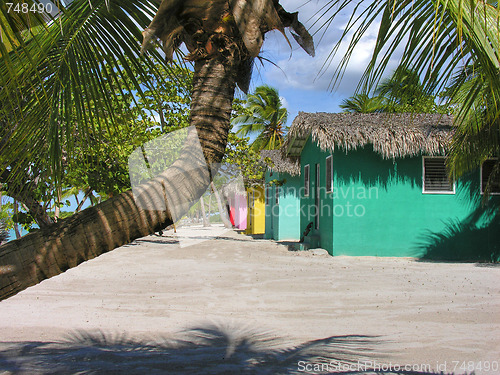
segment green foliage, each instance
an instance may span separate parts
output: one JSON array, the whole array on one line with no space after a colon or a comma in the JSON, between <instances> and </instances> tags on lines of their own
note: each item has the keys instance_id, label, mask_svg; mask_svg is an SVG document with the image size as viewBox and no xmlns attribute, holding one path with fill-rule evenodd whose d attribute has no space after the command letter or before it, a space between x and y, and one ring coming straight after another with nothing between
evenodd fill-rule
<instances>
[{"instance_id":1,"label":"green foliage","mask_svg":"<svg viewBox=\"0 0 500 375\"><path fill-rule=\"evenodd\" d=\"M67 7L57 1L60 12L50 23L38 13L10 13L5 3L0 4L0 180L8 194L19 193L20 198L41 203L43 210L54 210L66 194L76 194L80 188L90 192L90 199L96 202L92 190L104 197L118 193L129 186L126 159L134 147L164 131L182 127L187 123L191 72L186 67L175 64L167 65L159 52L153 50L146 57L140 54L141 31L151 22L158 4L156 0L115 0L73 0ZM160 108L163 120L158 123L151 118ZM27 225L31 215L20 215L16 218ZM27 0L26 3L45 4L45 0Z\"/></svg>"},{"instance_id":2,"label":"green foliage","mask_svg":"<svg viewBox=\"0 0 500 375\"><path fill-rule=\"evenodd\" d=\"M433 85L423 85L417 72L403 67L399 67L390 78L383 80L377 87L376 92L384 103L384 112L397 113L446 113L447 106L440 106L436 104L436 96L434 92L435 89Z\"/></svg>"},{"instance_id":3,"label":"green foliage","mask_svg":"<svg viewBox=\"0 0 500 375\"><path fill-rule=\"evenodd\" d=\"M119 89L115 91L111 109L115 119L115 126L102 129L100 124L97 120L89 126L87 137L76 137L71 141L73 145L71 152L68 152L67 173L65 181L68 186L75 186L83 190L89 188L104 197L116 195L130 188L130 180L128 168L128 158L135 149L163 134L181 128L186 127L189 123L189 109L192 74L191 70L176 64L171 67L177 78L156 80L155 90L144 90L138 101L135 97L137 93L125 93ZM125 87L130 83L125 79L118 79L119 87ZM156 64L155 68L160 74L167 75L162 66ZM154 81L154 76L151 71L148 75ZM159 116L158 122L153 115ZM100 102L94 105L99 106Z\"/></svg>"},{"instance_id":4,"label":"green foliage","mask_svg":"<svg viewBox=\"0 0 500 375\"><path fill-rule=\"evenodd\" d=\"M107 102L99 97L82 92L74 99L75 103L83 100L91 113L102 112L113 118L113 124L104 122L96 116L90 115L83 127L79 127L69 136L63 135L58 138L62 152L62 177L56 182L43 157L34 157L22 176L18 171L16 177L10 179L5 186L13 185L13 189L21 190L21 185L25 187L22 195L40 203L47 211L61 205L59 200L71 191L76 195L79 190L89 190L95 192L102 198L112 196L130 188L128 165L128 158L134 149L165 132L188 126L192 71L186 67L175 63L169 67L169 72L162 64L155 64L153 70L146 70L148 78L155 81L154 90L146 87L141 93L129 90L133 85L129 76L121 74L112 75L127 69L120 64L110 66L104 63L100 66L102 79L101 85L106 88L109 98ZM21 212L13 218L9 216L10 221L14 220L28 230L35 222L35 218L28 213ZM80 121L76 104L73 109L72 121ZM91 203L99 202L91 195ZM155 79L155 74L160 75L162 79ZM175 75L175 79L170 79L170 75ZM156 121L155 116L159 117L160 121ZM23 164L17 159L16 164ZM14 169L12 161L10 170Z\"/></svg>"},{"instance_id":5,"label":"green foliage","mask_svg":"<svg viewBox=\"0 0 500 375\"><path fill-rule=\"evenodd\" d=\"M71 138L62 138L61 145L63 152L63 175L58 187L52 176L47 170L37 169L35 163L24 175L20 186L16 180L4 183L4 188L11 185L14 190L24 189L22 196L37 202L47 211L66 205L62 201L65 196L76 195L80 191L96 192L100 199L90 195L92 205L100 200L118 194L130 188L130 180L128 166L128 157L138 147L162 134L188 125L190 94L192 71L175 63L171 68L181 80L169 78L161 65L156 65L156 69L167 78L158 82L154 90L144 90L144 95L137 100L138 93L115 89L110 83L108 89L112 96L113 107L105 109L113 113L114 126L105 126L95 117L88 122L86 133L75 132ZM5 214L7 224L10 229L15 221L28 231L37 220L30 213L21 211L16 215L10 215L8 207ZM130 84L129 80L120 76L114 84L125 88ZM87 101L92 108L103 107L103 103L92 98ZM155 119L154 115L163 119L163 124ZM104 65L103 69L108 70L113 68ZM60 212L58 218L68 215ZM49 212L49 216L54 218L54 213ZM160 110L163 116L157 115ZM106 80L103 85L108 85Z\"/></svg>"},{"instance_id":6,"label":"green foliage","mask_svg":"<svg viewBox=\"0 0 500 375\"><path fill-rule=\"evenodd\" d=\"M67 8L58 2L60 11L56 20L48 23L41 22L35 31L17 12L9 12L4 3L0 7L0 27L2 34L0 45L0 119L2 138L7 142L0 148L0 171L12 167L12 179L23 180L23 172L34 165L50 174L55 183L60 186L64 172L65 153L84 143L83 139L95 137L96 125L101 130L114 128L119 120L115 115L116 102L124 99L136 101L132 91L140 98L145 90L150 89L147 74L154 74L160 81L165 79L155 67L155 62L163 64L163 58L154 50L147 56L140 56L141 31L150 23L158 4L155 0L119 0L111 2L107 0L73 0ZM133 110L121 101L121 117ZM20 32L19 25L24 23L25 31ZM97 142L88 142L89 148ZM36 3L45 3L39 0L30 1Z\"/></svg>"},{"instance_id":7,"label":"green foliage","mask_svg":"<svg viewBox=\"0 0 500 375\"><path fill-rule=\"evenodd\" d=\"M367 94L355 94L351 97L343 100L340 106L345 112L358 113L379 113L383 112L392 113L441 113L446 114L448 111L448 105L438 105L436 102L437 97L433 92L433 88L424 86L421 82L416 72L409 69L399 68L389 78L382 81L375 90L376 95L371 97Z\"/></svg>"},{"instance_id":8,"label":"green foliage","mask_svg":"<svg viewBox=\"0 0 500 375\"><path fill-rule=\"evenodd\" d=\"M148 72L147 78L149 83L155 90L145 89L144 95L140 97L139 103L139 107L145 111L154 112L158 115L158 126L161 133L163 134L189 126L189 118L191 98L193 71L180 63L174 62L169 67L168 72L163 65L156 64L157 73ZM160 80L157 77L158 72L164 78Z\"/></svg>"},{"instance_id":9,"label":"green foliage","mask_svg":"<svg viewBox=\"0 0 500 375\"><path fill-rule=\"evenodd\" d=\"M278 91L270 86L264 85L256 88L254 93L247 96L246 104L241 114L232 119L232 124L238 127L237 134L244 136L251 135L256 135L256 139L252 143L252 148L256 150L271 149L276 149L280 147L283 141L286 131L285 127L288 115L288 111L282 107Z\"/></svg>"},{"instance_id":10,"label":"green foliage","mask_svg":"<svg viewBox=\"0 0 500 375\"><path fill-rule=\"evenodd\" d=\"M350 38L349 46L334 75L332 85L337 83L353 55L355 47L372 25L378 24L378 34L375 49L370 62L358 87L361 92L369 92L378 84L390 61L403 45L404 51L398 66L416 72L418 77L423 77L423 86L426 92L439 92L448 87L447 93L457 129L453 140L449 168L458 176L479 167L486 157L500 155L500 9L497 1L459 0L438 0L394 1L362 0L354 1L332 0L323 17L327 18L323 26L335 25L334 18L354 3L352 15L324 67L328 67L339 50L340 44ZM500 161L493 170L496 176L500 175Z\"/></svg>"},{"instance_id":11,"label":"green foliage","mask_svg":"<svg viewBox=\"0 0 500 375\"><path fill-rule=\"evenodd\" d=\"M4 228L7 230L12 229L14 226L14 221L12 220L13 204L12 202L6 201L2 201L2 203L0 209L0 221L4 223Z\"/></svg>"},{"instance_id":12,"label":"green foliage","mask_svg":"<svg viewBox=\"0 0 500 375\"><path fill-rule=\"evenodd\" d=\"M68 160L67 167L67 172L64 180L68 186L76 186L83 190L88 187L103 197L115 195L129 188L130 184L128 169L128 158L134 149L148 140L155 133L146 131L147 127L144 123L139 122L136 127L134 123L124 123L118 126L118 129L112 132L105 132L100 141L98 147L93 147L87 150L85 146L75 148Z\"/></svg>"},{"instance_id":13,"label":"green foliage","mask_svg":"<svg viewBox=\"0 0 500 375\"><path fill-rule=\"evenodd\" d=\"M248 186L256 182L263 181L266 168L260 160L260 152L252 148L249 143L249 138L241 138L236 134L230 131L225 155L223 162L237 167L243 177L245 185Z\"/></svg>"},{"instance_id":14,"label":"green foliage","mask_svg":"<svg viewBox=\"0 0 500 375\"><path fill-rule=\"evenodd\" d=\"M486 78L483 71L473 63L456 76L447 92L455 114L459 120L452 146L451 154L449 160L450 167L456 170L459 175L474 169L488 158L500 156L500 117L496 112L497 105L495 93L495 88L490 87L490 83ZM489 197L492 183L500 179L500 158L493 169L484 196L485 200ZM481 92L473 102L471 110L465 110L463 103L469 101L471 92Z\"/></svg>"},{"instance_id":15,"label":"green foliage","mask_svg":"<svg viewBox=\"0 0 500 375\"><path fill-rule=\"evenodd\" d=\"M277 187L283 186L285 185L287 180L285 179L277 180L279 179L273 179L267 182L267 184L271 186L279 186Z\"/></svg>"},{"instance_id":16,"label":"green foliage","mask_svg":"<svg viewBox=\"0 0 500 375\"><path fill-rule=\"evenodd\" d=\"M378 96L372 97L366 94L355 94L349 98L344 99L339 106L341 108L346 112L355 113L376 113L383 112L385 107L385 102L383 98Z\"/></svg>"},{"instance_id":17,"label":"green foliage","mask_svg":"<svg viewBox=\"0 0 500 375\"><path fill-rule=\"evenodd\" d=\"M18 224L22 226L24 229L29 231L32 227L34 220L34 219L29 213L21 212L16 213L18 214L13 214L11 218L13 222Z\"/></svg>"}]
</instances>

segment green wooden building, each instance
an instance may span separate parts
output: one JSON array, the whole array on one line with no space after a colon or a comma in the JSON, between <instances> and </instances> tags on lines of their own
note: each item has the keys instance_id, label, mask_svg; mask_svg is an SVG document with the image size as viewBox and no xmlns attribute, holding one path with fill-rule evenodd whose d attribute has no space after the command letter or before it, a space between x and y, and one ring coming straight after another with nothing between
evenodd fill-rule
<instances>
[{"instance_id":1,"label":"green wooden building","mask_svg":"<svg viewBox=\"0 0 500 375\"><path fill-rule=\"evenodd\" d=\"M300 239L300 190L301 186L300 171L300 166L297 161L294 163L282 157L281 150L263 150L261 153L261 160L266 164L267 168L265 175L265 192L266 196L265 205L266 218L265 223L265 238L279 241L284 240L296 240Z\"/></svg>"},{"instance_id":2,"label":"green wooden building","mask_svg":"<svg viewBox=\"0 0 500 375\"><path fill-rule=\"evenodd\" d=\"M304 232L309 225L311 230L305 239L313 247L321 247L333 255L374 256L396 256L454 260L500 260L500 226L498 213L500 186L499 180L494 184L491 197L484 203L483 192L496 160L487 160L480 169L460 179L448 179L445 154L452 136L452 119L448 116L411 114L356 114L300 113L293 123L284 146L287 156L300 162L300 233Z\"/></svg>"}]
</instances>

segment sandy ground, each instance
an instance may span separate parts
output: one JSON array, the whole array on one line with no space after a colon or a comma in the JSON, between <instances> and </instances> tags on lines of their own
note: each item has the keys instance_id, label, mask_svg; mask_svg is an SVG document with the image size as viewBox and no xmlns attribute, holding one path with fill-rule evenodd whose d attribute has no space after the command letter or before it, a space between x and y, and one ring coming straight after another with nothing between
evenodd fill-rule
<instances>
[{"instance_id":1,"label":"sandy ground","mask_svg":"<svg viewBox=\"0 0 500 375\"><path fill-rule=\"evenodd\" d=\"M418 373L440 372L453 373L500 374L500 267L493 265L420 262L407 258L331 257L315 251L301 252L288 251L287 247L267 240L258 240L230 231L216 238L181 247L171 232L144 238L99 257L28 289L0 303L0 373L191 373L319 373L373 370L403 370ZM202 230L188 234L193 238L205 239Z\"/></svg>"}]
</instances>

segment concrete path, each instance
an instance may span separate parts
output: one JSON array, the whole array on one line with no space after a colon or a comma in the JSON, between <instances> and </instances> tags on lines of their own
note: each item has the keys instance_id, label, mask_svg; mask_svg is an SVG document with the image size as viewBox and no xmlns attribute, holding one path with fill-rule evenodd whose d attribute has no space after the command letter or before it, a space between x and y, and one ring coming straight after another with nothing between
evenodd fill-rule
<instances>
[{"instance_id":1,"label":"concrete path","mask_svg":"<svg viewBox=\"0 0 500 375\"><path fill-rule=\"evenodd\" d=\"M411 259L359 257L330 257L318 252L290 252L286 247L267 240L258 240L230 231L225 233L218 228L219 238L208 240L204 231L184 233L182 240L202 239L193 245L181 247L171 232L138 240L28 289L0 303L0 374L91 373L200 373L349 373L371 369L420 373L444 372L453 373L500 374L500 267L495 265L419 262Z\"/></svg>"}]
</instances>

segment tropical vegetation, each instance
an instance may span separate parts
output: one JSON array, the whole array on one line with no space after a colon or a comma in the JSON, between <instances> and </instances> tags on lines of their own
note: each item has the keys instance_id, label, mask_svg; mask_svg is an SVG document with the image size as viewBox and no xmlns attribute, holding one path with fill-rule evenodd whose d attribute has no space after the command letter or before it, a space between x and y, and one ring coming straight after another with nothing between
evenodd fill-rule
<instances>
[{"instance_id":1,"label":"tropical vegetation","mask_svg":"<svg viewBox=\"0 0 500 375\"><path fill-rule=\"evenodd\" d=\"M164 62L165 56L170 62L182 42L189 52L185 59L194 63L189 123L196 131L196 140L189 134L180 157L160 176L138 187L139 195L149 198L139 204L130 190L117 194L101 203L3 246L1 251L0 298L4 298L91 258L172 224L175 206L167 205L165 193L170 191L181 202L196 202L209 185L214 166L220 162L225 152L236 85L247 92L254 58L258 56L266 32L276 29L292 28L295 40L311 54L315 54L312 39L294 13L287 13L277 1L214 0L201 3L172 0L163 1L158 9L157 0L74 0L67 7L62 5L54 19L47 14L12 12L4 3L0 4L2 38L0 44L0 122L1 126L0 169L9 172L8 180L26 184L25 171L41 171L50 176L51 185L58 189L62 184L65 172L65 160L80 147L87 156L98 149L101 137L112 136L126 113L134 112L120 100L124 112L114 113L116 101L124 97L136 102L149 89L160 102L157 81L151 80L150 71L158 81L177 77ZM161 39L164 55L148 47ZM201 157L192 153L197 141L202 150ZM163 64L166 76L157 70L156 63ZM30 5L42 1L26 0ZM101 132L93 132L96 123Z\"/></svg>"},{"instance_id":2,"label":"tropical vegetation","mask_svg":"<svg viewBox=\"0 0 500 375\"><path fill-rule=\"evenodd\" d=\"M114 99L111 107L115 121L114 126L101 129L99 121L90 119L87 136L81 137L76 132L70 151L67 144L62 145L64 171L60 185L54 184L49 173L43 173L39 169L35 175L33 168L22 180L9 178L9 173L4 173L0 178L4 192L15 199L14 204L21 203L22 210L18 213L6 217L8 228L20 224L27 230L32 229L35 223L39 229L51 224L63 216L68 217L71 212L61 213L62 206L69 206L69 198L73 198L77 205L75 211L79 212L87 201L94 204L131 188L128 166L128 159L134 149L166 132L188 126L190 91L192 71L185 67L176 64L170 68L178 78L174 81L166 77L155 84L159 97L149 90L145 90L142 97L134 99L134 93L124 93L118 90L114 91L110 82L104 82ZM166 76L165 68L159 64L155 64L157 71ZM95 107L103 103L94 103L92 98L88 101ZM117 80L124 86L124 78L119 76ZM152 81L154 73L150 72Z\"/></svg>"},{"instance_id":3,"label":"tropical vegetation","mask_svg":"<svg viewBox=\"0 0 500 375\"><path fill-rule=\"evenodd\" d=\"M375 113L384 112L385 108L385 102L383 98L379 96L371 96L365 93L356 93L350 97L343 99L339 106L344 112L353 113Z\"/></svg>"},{"instance_id":4,"label":"tropical vegetation","mask_svg":"<svg viewBox=\"0 0 500 375\"><path fill-rule=\"evenodd\" d=\"M151 80L150 71L158 81L175 75L163 61L165 56L170 60L183 42L189 51L186 59L195 63L189 124L195 127L203 150L204 162L218 163L224 155L230 125L231 105L236 84L244 91L248 90L253 60L259 53L266 31L291 27L295 39L309 54L314 55L312 39L297 18L297 13L287 13L276 0L212 0L201 3L176 0L164 0L158 9L158 0L74 0L51 19L47 14L11 12L3 1L0 6L0 169L10 187L20 183L21 192L37 188L36 181L45 180L53 190L61 188L65 172L65 161L79 146L96 151L101 136L112 136L124 113L115 114L116 96L109 93L136 93L128 98L136 102L149 89L160 100L156 82ZM340 78L352 54L353 48L371 25L380 25L373 57L359 86L361 93L377 86L391 58L403 44L405 49L399 65L423 78L424 87L440 92L445 90L454 111L457 130L449 160L451 169L460 174L478 166L485 158L500 154L500 52L499 10L497 1L455 0L354 1L330 0L317 19L320 26L333 25L335 17L347 9L353 13L331 58L339 51L340 42L350 37L350 45L333 78ZM95 206L4 246L0 252L0 299L13 294L26 287L172 223L172 216L168 208L138 207L131 191L125 191ZM151 184L141 187L148 195L166 201L160 193L167 187L191 201L197 201L210 183L210 171L188 172L187 160L181 159L176 163L177 173L170 171L162 175L160 186ZM145 54L140 54L141 31L144 27L144 50L159 37L166 55L151 49ZM500 169L498 161L490 178L497 178ZM167 74L158 73L157 63L163 65ZM92 136L96 124L102 131ZM30 4L41 2L37 0L23 0ZM123 105L123 111L128 112L130 108Z\"/></svg>"},{"instance_id":5,"label":"tropical vegetation","mask_svg":"<svg viewBox=\"0 0 500 375\"><path fill-rule=\"evenodd\" d=\"M448 109L448 105L441 105L436 102L442 100L439 93L435 93L433 86L424 86L421 81L417 73L408 69L399 68L390 77L382 80L377 86L374 91L375 95L371 96L365 93L356 93L352 97L344 99L339 106L346 112L365 113L446 113Z\"/></svg>"},{"instance_id":6,"label":"tropical vegetation","mask_svg":"<svg viewBox=\"0 0 500 375\"><path fill-rule=\"evenodd\" d=\"M317 19L328 20L318 26L328 28L336 17L350 7L351 17L325 65L325 69L330 65L342 42L348 41L349 47L335 71L333 81L340 79L356 45L371 27L378 27L377 42L370 62L358 87L361 92L368 92L377 86L391 60L403 45L404 49L399 65L401 69L413 71L423 79L424 90L438 92L445 91L454 114L456 130L448 163L450 170L458 176L478 167L486 158L500 155L500 12L498 1L454 0L381 1L369 0L348 1L331 0ZM490 182L500 177L500 162L498 160L490 177Z\"/></svg>"},{"instance_id":7,"label":"tropical vegetation","mask_svg":"<svg viewBox=\"0 0 500 375\"><path fill-rule=\"evenodd\" d=\"M254 92L246 97L246 104L244 113L233 119L232 123L237 129L236 134L244 136L256 136L252 143L253 150L276 149L282 145L286 132L286 124L288 116L288 111L283 106L278 90L267 85L263 85L256 88Z\"/></svg>"}]
</instances>

